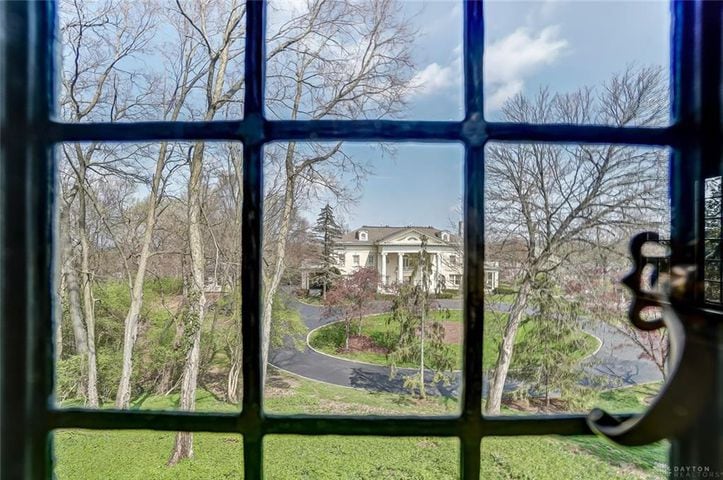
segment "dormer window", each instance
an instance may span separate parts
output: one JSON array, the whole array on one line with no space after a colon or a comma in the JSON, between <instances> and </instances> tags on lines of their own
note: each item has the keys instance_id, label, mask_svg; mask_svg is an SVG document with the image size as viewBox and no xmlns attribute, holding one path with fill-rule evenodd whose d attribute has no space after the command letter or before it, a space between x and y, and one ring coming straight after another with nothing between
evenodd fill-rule
<instances>
[{"instance_id":1,"label":"dormer window","mask_svg":"<svg viewBox=\"0 0 723 480\"><path fill-rule=\"evenodd\" d=\"M365 231L361 230L357 232L357 239L361 241L367 241L368 239L368 233Z\"/></svg>"},{"instance_id":2,"label":"dormer window","mask_svg":"<svg viewBox=\"0 0 723 480\"><path fill-rule=\"evenodd\" d=\"M440 238L444 241L450 241L450 234L447 232L441 232L440 234Z\"/></svg>"}]
</instances>

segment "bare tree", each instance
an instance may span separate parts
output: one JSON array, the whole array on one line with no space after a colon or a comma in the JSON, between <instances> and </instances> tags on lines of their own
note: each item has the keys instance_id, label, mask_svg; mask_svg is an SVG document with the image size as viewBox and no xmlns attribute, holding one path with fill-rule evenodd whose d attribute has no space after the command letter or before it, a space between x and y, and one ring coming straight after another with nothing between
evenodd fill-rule
<instances>
[{"instance_id":1,"label":"bare tree","mask_svg":"<svg viewBox=\"0 0 723 480\"><path fill-rule=\"evenodd\" d=\"M137 338L139 317L143 304L143 287L149 260L153 252L154 229L164 195L165 186L170 172L165 170L175 149L166 142L162 142L156 156L155 168L150 181L150 190L146 204L144 231L135 273L131 282L130 291L131 302L124 323L123 355L121 376L116 396L116 408L128 408L131 394L131 383L133 350ZM163 119L169 121L177 121L187 105L188 98L193 90L206 73L204 69L193 69L198 50L203 48L189 36L189 25L179 27L177 43L169 54L169 62L166 69L169 75L171 92L164 92L168 97L156 100L162 108Z\"/></svg>"},{"instance_id":2,"label":"bare tree","mask_svg":"<svg viewBox=\"0 0 723 480\"><path fill-rule=\"evenodd\" d=\"M180 25L191 27L190 33L203 47L198 51L202 59L202 71L207 72L200 86L206 100L198 112L204 120L212 120L220 109L234 100L238 95L243 85L243 74L233 70L234 64L243 51L243 3L234 0L227 5L209 1L184 4L176 0L177 13L185 20ZM202 228L202 192L205 142L197 142L190 152L189 174L187 195L188 207L188 234L191 258L191 278L188 307L184 323L184 333L187 350L181 385L181 410L194 410L199 366L201 333L206 307L205 284L205 261ZM178 432L168 464L172 465L184 458L193 457L193 436L191 432Z\"/></svg>"},{"instance_id":3,"label":"bare tree","mask_svg":"<svg viewBox=\"0 0 723 480\"><path fill-rule=\"evenodd\" d=\"M398 6L387 0L377 2L323 1L308 2L308 9L283 24L270 39L270 50L274 56L268 67L270 97L267 103L272 114L297 119L344 118L375 118L394 115L402 105L402 97L409 87L411 72L409 49L414 34L400 15ZM343 201L350 194L346 187L359 183L366 175L366 167L344 153L341 142L331 145L289 143L267 149L267 165L273 169L272 181L273 202L269 202L271 214L265 217L265 244L273 246L265 251L264 291L262 302L262 358L264 379L270 343L272 311L274 299L286 266L285 259L288 238L295 210L305 196L325 191Z\"/></svg>"},{"instance_id":4,"label":"bare tree","mask_svg":"<svg viewBox=\"0 0 723 480\"><path fill-rule=\"evenodd\" d=\"M63 56L61 110L65 121L80 122L90 120L115 120L126 117L136 107L138 98L133 98L136 82L118 73L123 62L142 50L149 39L151 16L146 4L132 5L111 2L89 5L69 0L60 11L67 13L61 17L61 30L66 48ZM77 201L76 227L80 245L80 283L82 294L82 312L85 323L87 338L88 385L86 391L89 406L98 407L96 352L95 347L95 323L92 287L93 280L89 262L91 246L88 238L87 223L90 186L89 175L92 171L92 157L98 150L96 143L85 147L77 143L63 149L65 165L70 167L75 178L74 197ZM75 304L75 285L71 277L68 283L72 305L71 315L77 323Z\"/></svg>"},{"instance_id":5,"label":"bare tree","mask_svg":"<svg viewBox=\"0 0 723 480\"><path fill-rule=\"evenodd\" d=\"M524 253L517 282L518 292L510 310L490 384L486 408L491 415L499 413L504 385L512 358L515 337L525 314L532 285L539 273L552 274L567 262L573 254L595 244L596 232L602 231L619 239L633 229L648 225L650 214L657 216L663 207L665 195L665 156L663 151L619 146L527 144L495 144L489 146L487 156L487 200L486 221L491 243L523 245ZM508 120L535 123L557 122L578 124L595 122L620 126L661 124L667 113L667 92L661 68L630 68L604 85L597 96L591 89L584 88L570 94L554 95L543 89L531 100L521 95L514 97L502 109Z\"/></svg>"},{"instance_id":6,"label":"bare tree","mask_svg":"<svg viewBox=\"0 0 723 480\"><path fill-rule=\"evenodd\" d=\"M612 280L622 278L631 268L625 241L610 245L598 237L598 246L574 263L578 265L574 270L574 281L568 282L568 291L579 297L579 301L592 318L604 321L627 340L616 347L621 349L633 346L638 350L638 358L648 360L654 364L665 380L667 376L667 361L669 350L667 331L663 329L651 331L645 331L635 328L628 318L628 307L631 301L629 293L624 286ZM644 275L645 289L661 291L662 285L658 278L668 278L668 272L655 270L656 278ZM665 257L665 248L659 248L655 256ZM652 274L653 270L646 269L643 274ZM660 223L664 226L668 223L661 219ZM665 270L664 264L658 265ZM652 312L642 312L647 315Z\"/></svg>"},{"instance_id":7,"label":"bare tree","mask_svg":"<svg viewBox=\"0 0 723 480\"><path fill-rule=\"evenodd\" d=\"M59 224L61 235L61 251L62 261L61 268L63 284L64 288L62 290L67 291L68 309L74 336L74 341L75 353L85 357L87 354L87 333L84 326L81 308L80 293L80 289L77 276L76 255L70 232L72 225L69 212L71 200L67 199L66 195L62 195L63 199L60 209L59 220Z\"/></svg>"}]
</instances>

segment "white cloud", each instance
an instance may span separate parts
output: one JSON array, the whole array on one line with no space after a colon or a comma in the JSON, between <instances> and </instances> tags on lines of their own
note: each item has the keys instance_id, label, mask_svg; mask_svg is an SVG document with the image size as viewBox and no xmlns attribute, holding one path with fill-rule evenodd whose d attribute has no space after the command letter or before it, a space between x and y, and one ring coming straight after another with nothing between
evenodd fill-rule
<instances>
[{"instance_id":1,"label":"white cloud","mask_svg":"<svg viewBox=\"0 0 723 480\"><path fill-rule=\"evenodd\" d=\"M499 108L503 105L505 101L511 98L522 91L524 84L523 80L513 80L500 85L493 89L491 94L486 97L485 104L489 110L494 110Z\"/></svg>"},{"instance_id":2,"label":"white cloud","mask_svg":"<svg viewBox=\"0 0 723 480\"><path fill-rule=\"evenodd\" d=\"M507 100L523 90L525 79L541 68L554 62L567 50L568 44L567 40L560 38L558 28L554 26L548 26L536 32L529 28L521 27L510 34L488 45L485 51L485 83L488 96L486 104L488 109L493 110L498 108ZM420 97L439 93L462 84L462 68L460 59L462 46L458 44L453 50L453 60L446 65L435 62L428 64L411 79L410 92L412 97Z\"/></svg>"},{"instance_id":3,"label":"white cloud","mask_svg":"<svg viewBox=\"0 0 723 480\"><path fill-rule=\"evenodd\" d=\"M489 110L498 108L508 99L523 90L525 78L543 66L551 64L565 52L568 46L567 40L560 38L558 28L554 26L549 26L536 33L527 28L521 27L510 34L492 43L486 48L484 69L485 75L485 82L490 90L488 105Z\"/></svg>"},{"instance_id":4,"label":"white cloud","mask_svg":"<svg viewBox=\"0 0 723 480\"><path fill-rule=\"evenodd\" d=\"M459 61L452 61L448 66L442 66L435 62L428 65L414 76L411 82L412 95L422 96L445 89L460 81Z\"/></svg>"},{"instance_id":5,"label":"white cloud","mask_svg":"<svg viewBox=\"0 0 723 480\"><path fill-rule=\"evenodd\" d=\"M461 42L454 47L453 51L453 55L455 58L459 58L463 55L462 54L463 47Z\"/></svg>"}]
</instances>

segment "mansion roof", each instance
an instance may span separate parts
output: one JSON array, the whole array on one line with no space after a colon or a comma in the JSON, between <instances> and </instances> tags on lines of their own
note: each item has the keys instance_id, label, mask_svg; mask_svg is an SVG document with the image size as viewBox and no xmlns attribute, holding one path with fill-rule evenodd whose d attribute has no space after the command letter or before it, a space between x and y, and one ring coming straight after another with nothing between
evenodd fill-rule
<instances>
[{"instance_id":1,"label":"mansion roof","mask_svg":"<svg viewBox=\"0 0 723 480\"><path fill-rule=\"evenodd\" d=\"M366 225L346 233L339 239L338 243L342 245L373 245L388 239L391 240L394 236L403 234L405 232L416 232L429 238L439 242L452 244L457 243L459 237L453 235L447 231L438 229L431 226L366 226ZM367 240L360 240L358 237L358 232L367 232ZM443 232L449 234L449 241L445 241L440 237Z\"/></svg>"}]
</instances>

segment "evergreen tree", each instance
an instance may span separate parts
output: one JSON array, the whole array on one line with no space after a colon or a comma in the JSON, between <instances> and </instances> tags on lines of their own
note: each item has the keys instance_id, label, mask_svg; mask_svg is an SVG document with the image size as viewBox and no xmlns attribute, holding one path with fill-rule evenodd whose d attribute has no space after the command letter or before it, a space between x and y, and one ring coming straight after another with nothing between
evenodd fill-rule
<instances>
[{"instance_id":1,"label":"evergreen tree","mask_svg":"<svg viewBox=\"0 0 723 480\"><path fill-rule=\"evenodd\" d=\"M390 321L399 324L399 338L395 349L390 353L389 357L394 371L398 363L413 361L419 364L419 373L405 378L405 386L412 390L417 389L421 398L426 398L426 392L424 374L426 369L434 370L434 381L442 380L444 372L453 370L453 358L451 347L444 342L444 329L443 320L449 317L448 310L442 315L430 315L431 307L430 297L432 266L431 256L427 251L427 238L423 235L419 254L411 277L412 283L399 285L397 295L393 302Z\"/></svg>"},{"instance_id":2,"label":"evergreen tree","mask_svg":"<svg viewBox=\"0 0 723 480\"><path fill-rule=\"evenodd\" d=\"M549 411L552 393L560 394L561 398L572 402L585 396L581 381L584 373L580 364L582 352L585 352L586 344L578 318L580 308L575 302L563 297L559 288L550 276L540 274L536 279L534 292L530 301L535 310L526 320L527 325L525 337L518 345L518 353L513 362L514 377L526 383L526 391L544 400L544 409Z\"/></svg>"},{"instance_id":3,"label":"evergreen tree","mask_svg":"<svg viewBox=\"0 0 723 480\"><path fill-rule=\"evenodd\" d=\"M337 264L337 260L335 252L336 240L342 236L342 229L336 221L332 207L327 203L321 210L316 222L314 229L315 238L320 242L320 267L317 278L321 283L322 287L322 297L326 299L326 293L330 284L340 273Z\"/></svg>"}]
</instances>

